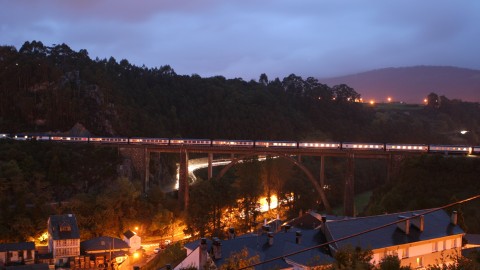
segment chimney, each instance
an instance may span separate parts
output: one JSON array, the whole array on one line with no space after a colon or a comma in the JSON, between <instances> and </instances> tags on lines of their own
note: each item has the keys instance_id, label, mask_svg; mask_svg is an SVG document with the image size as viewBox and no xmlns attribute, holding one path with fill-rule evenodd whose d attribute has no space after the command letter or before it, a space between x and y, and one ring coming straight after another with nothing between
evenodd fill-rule
<instances>
[{"instance_id":1,"label":"chimney","mask_svg":"<svg viewBox=\"0 0 480 270\"><path fill-rule=\"evenodd\" d=\"M273 244L274 239L273 238L273 232L269 232L267 233L268 241L269 246L272 246Z\"/></svg>"},{"instance_id":2,"label":"chimney","mask_svg":"<svg viewBox=\"0 0 480 270\"><path fill-rule=\"evenodd\" d=\"M424 230L424 215L422 215L414 214L414 218L410 219L411 224L415 227L419 229L420 232L423 232Z\"/></svg>"},{"instance_id":3,"label":"chimney","mask_svg":"<svg viewBox=\"0 0 480 270\"><path fill-rule=\"evenodd\" d=\"M282 225L282 226L285 233L288 232L291 227L291 225L289 224L286 224Z\"/></svg>"},{"instance_id":4,"label":"chimney","mask_svg":"<svg viewBox=\"0 0 480 270\"><path fill-rule=\"evenodd\" d=\"M451 219L450 221L452 225L457 225L458 219L458 215L457 211L453 211L451 215Z\"/></svg>"},{"instance_id":5,"label":"chimney","mask_svg":"<svg viewBox=\"0 0 480 270\"><path fill-rule=\"evenodd\" d=\"M199 245L200 250L199 255L199 269L204 269L205 266L207 262L207 243L206 238L201 238L200 243L200 247Z\"/></svg>"},{"instance_id":6,"label":"chimney","mask_svg":"<svg viewBox=\"0 0 480 270\"><path fill-rule=\"evenodd\" d=\"M325 233L326 231L326 227L327 217L326 216L322 216L321 219L321 229L322 233L326 234Z\"/></svg>"},{"instance_id":7,"label":"chimney","mask_svg":"<svg viewBox=\"0 0 480 270\"><path fill-rule=\"evenodd\" d=\"M322 223L326 223L327 219L327 217L326 216L322 216L321 219Z\"/></svg>"},{"instance_id":8,"label":"chimney","mask_svg":"<svg viewBox=\"0 0 480 270\"><path fill-rule=\"evenodd\" d=\"M404 232L407 236L409 234L410 222L410 220L408 219L405 220L397 223L397 228L398 228ZM402 220L408 217L403 216L398 216L399 221L400 220Z\"/></svg>"},{"instance_id":9,"label":"chimney","mask_svg":"<svg viewBox=\"0 0 480 270\"><path fill-rule=\"evenodd\" d=\"M235 229L232 227L230 227L228 231L229 239L235 239L236 235L235 234Z\"/></svg>"},{"instance_id":10,"label":"chimney","mask_svg":"<svg viewBox=\"0 0 480 270\"><path fill-rule=\"evenodd\" d=\"M215 237L214 239L213 237L213 242L212 246L213 252L213 259L216 260L221 259L222 257L221 242L219 238Z\"/></svg>"},{"instance_id":11,"label":"chimney","mask_svg":"<svg viewBox=\"0 0 480 270\"><path fill-rule=\"evenodd\" d=\"M301 239L302 235L301 231L296 231L296 242L295 240L296 244L300 244L301 243Z\"/></svg>"}]
</instances>

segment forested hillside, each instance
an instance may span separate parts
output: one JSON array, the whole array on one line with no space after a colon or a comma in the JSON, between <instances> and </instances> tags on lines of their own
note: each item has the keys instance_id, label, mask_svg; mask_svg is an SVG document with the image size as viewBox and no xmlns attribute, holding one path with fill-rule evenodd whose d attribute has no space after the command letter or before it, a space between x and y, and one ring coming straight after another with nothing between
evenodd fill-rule
<instances>
[{"instance_id":1,"label":"forested hillside","mask_svg":"<svg viewBox=\"0 0 480 270\"><path fill-rule=\"evenodd\" d=\"M438 207L480 194L480 160L476 158L448 157L434 156L424 156L407 159L404 163L400 172L391 183L388 183L375 191L365 213L367 215L398 212ZM465 204L456 206L448 210L458 210L461 215L461 222L463 227L470 233L475 232L480 232L480 202L477 200Z\"/></svg>"},{"instance_id":2,"label":"forested hillside","mask_svg":"<svg viewBox=\"0 0 480 270\"><path fill-rule=\"evenodd\" d=\"M328 86L311 77L305 79L294 74L282 79L277 78L270 80L266 74L260 74L258 81L245 81L241 78L227 79L221 76L202 78L197 75L177 75L171 66L165 65L158 68L136 67L124 59L118 62L112 57L108 59L90 59L86 50L74 51L64 44L48 47L37 41L27 42L18 50L11 46L0 46L0 132L65 132L79 122L95 135L127 136L219 138L234 139L306 139L343 141L436 142L449 143L455 130L466 129L472 131L461 139L465 142L472 143L478 142L479 120L470 115L480 115L479 104L451 101L443 96L441 104L409 111L379 110L374 107L354 102L362 96L347 85Z\"/></svg>"},{"instance_id":3,"label":"forested hillside","mask_svg":"<svg viewBox=\"0 0 480 270\"><path fill-rule=\"evenodd\" d=\"M203 78L197 75L178 75L168 64L158 68L136 67L125 60L90 59L86 50L73 51L65 44L50 46L34 41L27 42L19 49L9 46L0 46L0 133L54 133L91 134L105 136L131 136L242 139L343 141L456 144L480 145L480 104L456 101L428 92L428 105L388 104L365 104L357 102L362 95L347 85L328 86L314 78L305 78L292 74L284 78L269 79L266 74L259 74L259 80L227 79L221 76ZM300 170L280 159L269 159L262 164L252 159L236 166L220 181L202 181L202 174L190 191L192 207L186 212L179 212L174 194L163 194L159 174L151 169L150 188L146 194L137 175L133 174L127 179L120 177L119 169L123 158L116 149L89 145L71 145L46 142L19 142L0 140L0 242L26 240L44 233L48 214L74 212L82 229L82 239L100 235L116 236L137 223L143 224L142 233L163 235L183 221L189 233L196 234L217 232L234 225L241 225L239 232L250 230L251 223L261 219L257 206L259 197L275 194L281 204L278 211L291 218L308 209L324 210L312 185ZM400 207L429 207L438 206L478 191L475 182L479 179L478 162L439 158L415 163L405 163L404 173L395 181L382 188L386 177L385 161L355 160L355 193L380 189L369 206L368 213L380 213L384 211L409 210ZM346 161L342 158L328 158L326 164L327 198L334 208L342 203ZM151 158L163 166L163 174L174 175L176 155ZM302 163L313 172L318 171L319 158L303 157ZM422 179L411 192L404 196L413 183L417 179ZM437 191L425 197L419 190ZM439 168L453 171L443 173ZM409 198L407 205L402 198Z\"/></svg>"}]
</instances>

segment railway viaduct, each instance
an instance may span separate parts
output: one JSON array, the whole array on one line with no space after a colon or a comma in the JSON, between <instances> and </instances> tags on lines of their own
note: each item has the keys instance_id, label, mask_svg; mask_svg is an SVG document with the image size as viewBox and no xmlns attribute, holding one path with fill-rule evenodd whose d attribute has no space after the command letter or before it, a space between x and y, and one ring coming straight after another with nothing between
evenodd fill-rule
<instances>
[{"instance_id":1,"label":"railway viaduct","mask_svg":"<svg viewBox=\"0 0 480 270\"><path fill-rule=\"evenodd\" d=\"M343 197L344 205L344 214L347 216L354 216L354 183L355 159L382 159L387 161L387 182L398 170L401 162L406 155L419 153L391 152L384 152L372 150L360 150L320 149L280 148L267 148L217 147L187 145L176 146L168 145L155 145L129 146L120 146L120 152L125 156L130 158L136 171L139 172L144 181L144 190L147 191L149 186L149 176L150 156L152 152L165 153L174 153L179 154L180 158L179 185L179 201L185 209L189 204L188 166L189 154L196 153L206 154L208 157L208 179L220 179L229 169L242 160L248 158L254 158L260 156L269 156L283 158L287 160L296 166L303 172L314 187L320 198L323 205L328 213L333 212L327 198L324 188L325 184L325 157L339 157L345 159L345 166L344 193ZM223 155L228 154L231 158L231 162L224 167L218 174L214 176L212 166L215 154L219 154ZM320 163L317 171L313 172L308 169L302 162L302 156L307 156L320 157Z\"/></svg>"}]
</instances>

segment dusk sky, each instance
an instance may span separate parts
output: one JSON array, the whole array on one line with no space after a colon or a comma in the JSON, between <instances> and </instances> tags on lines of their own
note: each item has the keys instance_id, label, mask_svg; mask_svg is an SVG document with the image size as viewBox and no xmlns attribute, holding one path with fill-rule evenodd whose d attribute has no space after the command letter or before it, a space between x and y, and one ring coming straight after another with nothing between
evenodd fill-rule
<instances>
[{"instance_id":1,"label":"dusk sky","mask_svg":"<svg viewBox=\"0 0 480 270\"><path fill-rule=\"evenodd\" d=\"M0 0L0 45L12 45L19 49L25 41L40 41L47 46L64 43L76 51L86 49L92 59L113 57L118 61L125 59L137 66L145 65L150 68L169 65L179 74L198 74L203 77L222 75L228 78L258 79L261 73L266 73L270 79L277 77L282 78L292 73L304 77L313 76L319 78L351 74L380 68L422 65L456 66L480 70L480 0L453 1L448 0L374 0L370 1L344 0L143 0L136 1L116 0Z\"/></svg>"}]
</instances>

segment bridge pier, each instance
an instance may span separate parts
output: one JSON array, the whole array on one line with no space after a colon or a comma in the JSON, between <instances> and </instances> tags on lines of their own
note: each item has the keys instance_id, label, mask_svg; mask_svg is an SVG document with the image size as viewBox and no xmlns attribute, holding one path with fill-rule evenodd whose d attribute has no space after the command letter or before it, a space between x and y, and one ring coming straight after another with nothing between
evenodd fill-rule
<instances>
[{"instance_id":1,"label":"bridge pier","mask_svg":"<svg viewBox=\"0 0 480 270\"><path fill-rule=\"evenodd\" d=\"M347 156L345 180L344 197L344 215L347 216L351 216L353 217L355 215L354 210L354 158L354 154L352 153L348 153Z\"/></svg>"},{"instance_id":2,"label":"bridge pier","mask_svg":"<svg viewBox=\"0 0 480 270\"><path fill-rule=\"evenodd\" d=\"M150 152L147 147L144 150L145 171L144 174L144 193L147 193L149 189L150 168Z\"/></svg>"},{"instance_id":3,"label":"bridge pier","mask_svg":"<svg viewBox=\"0 0 480 270\"><path fill-rule=\"evenodd\" d=\"M406 156L400 155L389 154L387 161L387 183L391 181L395 175L397 175L400 169L401 163L405 157Z\"/></svg>"},{"instance_id":4,"label":"bridge pier","mask_svg":"<svg viewBox=\"0 0 480 270\"><path fill-rule=\"evenodd\" d=\"M213 153L208 153L208 180L211 180L213 176L212 161L213 163Z\"/></svg>"},{"instance_id":5,"label":"bridge pier","mask_svg":"<svg viewBox=\"0 0 480 270\"><path fill-rule=\"evenodd\" d=\"M188 208L189 200L189 193L188 172L188 154L186 150L185 149L181 149L180 155L179 182L179 188L178 192L179 202L184 204L182 206L183 210Z\"/></svg>"},{"instance_id":6,"label":"bridge pier","mask_svg":"<svg viewBox=\"0 0 480 270\"><path fill-rule=\"evenodd\" d=\"M325 185L325 156L322 155L321 157L320 170L320 184L322 189L324 189Z\"/></svg>"}]
</instances>

